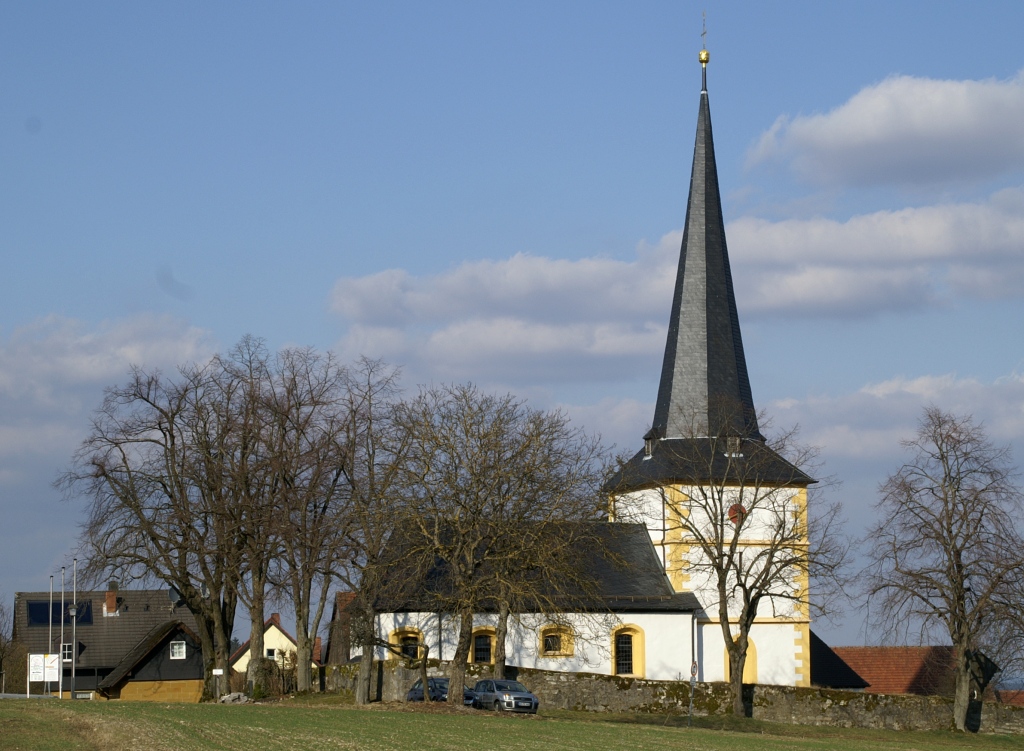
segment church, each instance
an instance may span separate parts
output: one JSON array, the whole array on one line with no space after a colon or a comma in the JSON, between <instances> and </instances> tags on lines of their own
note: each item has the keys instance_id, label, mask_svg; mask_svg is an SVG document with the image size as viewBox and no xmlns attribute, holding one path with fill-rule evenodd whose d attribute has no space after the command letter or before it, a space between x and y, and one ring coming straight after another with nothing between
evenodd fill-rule
<instances>
[{"instance_id":1,"label":"church","mask_svg":"<svg viewBox=\"0 0 1024 751\"><path fill-rule=\"evenodd\" d=\"M660 680L726 681L731 668L723 623L735 639L741 619L750 627L743 682L807 687L811 684L807 514L807 488L815 481L773 449L761 434L747 372L726 243L706 81L707 51L701 50L702 83L686 218L653 423L642 448L607 483L609 518L600 531L607 554L580 555L597 584L587 607L561 614L520 613L510 621L505 654L510 665L556 671L597 673ZM428 643L430 656L450 660L456 651L457 619L449 614L433 612L428 591L378 605L377 636L399 647ZM479 613L474 618L472 662L493 662L496 613ZM396 659L381 648L378 659Z\"/></svg>"}]
</instances>

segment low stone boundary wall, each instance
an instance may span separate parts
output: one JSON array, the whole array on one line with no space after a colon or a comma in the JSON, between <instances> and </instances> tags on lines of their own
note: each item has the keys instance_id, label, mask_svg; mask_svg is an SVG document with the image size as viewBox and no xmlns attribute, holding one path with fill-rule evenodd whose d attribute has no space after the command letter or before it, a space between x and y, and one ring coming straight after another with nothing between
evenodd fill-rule
<instances>
[{"instance_id":1,"label":"low stone boundary wall","mask_svg":"<svg viewBox=\"0 0 1024 751\"><path fill-rule=\"evenodd\" d=\"M943 730L951 728L951 698L876 694L825 689L758 685L752 687L752 717L766 721L827 726L922 730ZM689 708L689 682L641 680L586 673L562 673L510 667L506 672L521 681L540 698L542 707L597 712L628 712L685 714ZM410 670L396 660L374 663L374 698L385 701L401 701L419 675L418 670ZM1024 709L985 701L974 718L981 732L1024 734ZM729 713L732 703L728 685L723 683L697 683L694 695L694 715L703 716ZM329 691L354 692L358 670L357 664L327 667L326 686ZM491 677L490 667L471 665L467 671L467 683L471 688L477 679ZM447 675L448 664L431 661L427 673L432 676Z\"/></svg>"}]
</instances>

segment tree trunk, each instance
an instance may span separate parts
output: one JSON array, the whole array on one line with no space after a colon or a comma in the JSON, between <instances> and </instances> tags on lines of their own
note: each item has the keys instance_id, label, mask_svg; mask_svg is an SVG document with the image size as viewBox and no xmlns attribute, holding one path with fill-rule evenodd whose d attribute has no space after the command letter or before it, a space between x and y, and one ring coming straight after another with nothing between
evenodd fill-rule
<instances>
[{"instance_id":1,"label":"tree trunk","mask_svg":"<svg viewBox=\"0 0 1024 751\"><path fill-rule=\"evenodd\" d=\"M216 652L212 625L209 620L201 615L195 615L195 620L202 650L204 669L204 686L202 700L207 701L215 699L217 690L216 681L212 671L216 666Z\"/></svg>"},{"instance_id":2,"label":"tree trunk","mask_svg":"<svg viewBox=\"0 0 1024 751\"><path fill-rule=\"evenodd\" d=\"M427 668L428 664L429 647L424 642L418 657L420 657L419 670L421 684L424 688L424 701L429 701L429 680Z\"/></svg>"},{"instance_id":3,"label":"tree trunk","mask_svg":"<svg viewBox=\"0 0 1024 751\"><path fill-rule=\"evenodd\" d=\"M970 704L970 674L962 650L958 656L955 674L955 688L953 710L954 725L958 731L965 731L967 716Z\"/></svg>"},{"instance_id":4,"label":"tree trunk","mask_svg":"<svg viewBox=\"0 0 1024 751\"><path fill-rule=\"evenodd\" d=\"M300 625L297 621L296 626L296 692L308 692L312 690L312 653L313 642L309 637L306 624Z\"/></svg>"},{"instance_id":5,"label":"tree trunk","mask_svg":"<svg viewBox=\"0 0 1024 751\"><path fill-rule=\"evenodd\" d=\"M359 666L358 681L356 687L356 694L355 698L356 704L363 705L369 704L371 700L371 682L373 671L373 657L375 648L371 639L363 642Z\"/></svg>"},{"instance_id":6,"label":"tree trunk","mask_svg":"<svg viewBox=\"0 0 1024 751\"><path fill-rule=\"evenodd\" d=\"M261 692L265 694L268 687L263 684L265 672L260 669L261 661L266 658L264 639L264 621L263 602L261 597L258 603L254 600L250 613L249 661L247 666L246 677L247 682L252 688L253 693Z\"/></svg>"},{"instance_id":7,"label":"tree trunk","mask_svg":"<svg viewBox=\"0 0 1024 751\"><path fill-rule=\"evenodd\" d=\"M473 614L471 610L463 610L460 614L460 626L457 646L450 671L448 703L462 706L464 693L466 668L472 643Z\"/></svg>"},{"instance_id":8,"label":"tree trunk","mask_svg":"<svg viewBox=\"0 0 1024 751\"><path fill-rule=\"evenodd\" d=\"M729 660L730 670L729 683L732 696L733 714L738 717L747 717L747 710L743 696L743 674L745 663L745 649L741 652L738 644L729 650Z\"/></svg>"},{"instance_id":9,"label":"tree trunk","mask_svg":"<svg viewBox=\"0 0 1024 751\"><path fill-rule=\"evenodd\" d=\"M492 676L496 679L505 679L506 652L506 643L508 627L509 611L509 604L503 600L499 605L498 619L495 636L494 671Z\"/></svg>"}]
</instances>

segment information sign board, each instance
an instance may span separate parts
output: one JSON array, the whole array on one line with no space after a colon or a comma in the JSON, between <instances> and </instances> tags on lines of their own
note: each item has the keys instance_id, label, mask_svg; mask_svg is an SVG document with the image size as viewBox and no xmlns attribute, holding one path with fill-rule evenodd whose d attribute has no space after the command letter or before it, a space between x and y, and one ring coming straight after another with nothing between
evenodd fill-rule
<instances>
[{"instance_id":1,"label":"information sign board","mask_svg":"<svg viewBox=\"0 0 1024 751\"><path fill-rule=\"evenodd\" d=\"M60 671L60 656L57 654L46 654L44 657L44 681L53 682L58 682L60 679L59 669Z\"/></svg>"},{"instance_id":2,"label":"information sign board","mask_svg":"<svg viewBox=\"0 0 1024 751\"><path fill-rule=\"evenodd\" d=\"M39 682L44 681L44 661L45 655L41 654L29 654L29 680L32 682Z\"/></svg>"}]
</instances>

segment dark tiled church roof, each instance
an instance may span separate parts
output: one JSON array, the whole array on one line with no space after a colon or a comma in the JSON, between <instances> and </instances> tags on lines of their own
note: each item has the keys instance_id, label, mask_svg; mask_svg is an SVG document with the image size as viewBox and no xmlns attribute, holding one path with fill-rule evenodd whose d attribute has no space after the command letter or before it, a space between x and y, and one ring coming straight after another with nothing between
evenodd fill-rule
<instances>
[{"instance_id":1,"label":"dark tiled church roof","mask_svg":"<svg viewBox=\"0 0 1024 751\"><path fill-rule=\"evenodd\" d=\"M691 612L701 608L693 593L674 593L644 525L602 522L586 522L586 532L578 538L585 539L573 560L575 571L565 578L586 583L584 592L563 592L540 585L545 601L563 602L566 610L583 610L625 612ZM378 612L435 612L443 607L448 566L444 560L435 557L431 565L419 570L413 561L417 552L430 546L412 530L393 535L389 543L388 558L395 562L388 574L402 584L375 602ZM521 612L529 612L528 604Z\"/></svg>"},{"instance_id":2,"label":"dark tiled church roof","mask_svg":"<svg viewBox=\"0 0 1024 751\"><path fill-rule=\"evenodd\" d=\"M720 483L728 485L765 486L807 486L815 481L759 440L741 440L737 450L724 438L669 439L653 442L650 456L642 449L619 469L605 485L605 491L618 493L670 484L699 484Z\"/></svg>"},{"instance_id":3,"label":"dark tiled church roof","mask_svg":"<svg viewBox=\"0 0 1024 751\"><path fill-rule=\"evenodd\" d=\"M685 224L660 382L652 430L658 438L678 438L728 434L760 439L743 349L729 262L714 151L708 95L705 86L702 90Z\"/></svg>"}]
</instances>

